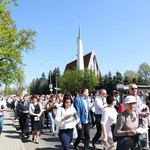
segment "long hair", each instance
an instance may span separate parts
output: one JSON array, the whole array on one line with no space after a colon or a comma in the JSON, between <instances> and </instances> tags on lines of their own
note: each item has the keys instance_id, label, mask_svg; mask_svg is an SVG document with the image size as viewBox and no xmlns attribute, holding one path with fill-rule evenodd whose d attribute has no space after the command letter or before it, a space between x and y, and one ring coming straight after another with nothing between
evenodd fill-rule
<instances>
[{"instance_id":1,"label":"long hair","mask_svg":"<svg viewBox=\"0 0 150 150\"><path fill-rule=\"evenodd\" d=\"M63 98L63 103L62 107L65 108L65 104L68 99L71 101L71 105L73 102L71 94L67 93L66 93Z\"/></svg>"}]
</instances>

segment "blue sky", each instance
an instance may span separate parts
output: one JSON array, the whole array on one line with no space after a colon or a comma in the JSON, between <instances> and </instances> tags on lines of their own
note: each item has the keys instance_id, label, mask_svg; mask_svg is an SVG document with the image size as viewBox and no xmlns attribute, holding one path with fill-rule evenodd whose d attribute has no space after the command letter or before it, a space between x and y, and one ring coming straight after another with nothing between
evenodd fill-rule
<instances>
[{"instance_id":1,"label":"blue sky","mask_svg":"<svg viewBox=\"0 0 150 150\"><path fill-rule=\"evenodd\" d=\"M57 67L60 67L61 74L64 71L66 64L76 59L77 49L77 43L76 43L79 25L81 25L81 35L84 51L84 55L94 50L96 54L99 65L102 75L104 75L110 71L114 75L118 71L123 74L126 70L130 70L137 71L140 64L145 62L150 64L150 60L149 56L150 52L150 0L93 0L89 1L85 0L18 0L19 2L18 7L11 7L11 15L17 26L18 30L25 29L32 29L37 32L36 41L36 48L33 52L23 53L23 60L26 65L24 68L25 72L25 83L28 84L32 81L32 79L41 77L43 71L47 76L49 71Z\"/></svg>"}]
</instances>

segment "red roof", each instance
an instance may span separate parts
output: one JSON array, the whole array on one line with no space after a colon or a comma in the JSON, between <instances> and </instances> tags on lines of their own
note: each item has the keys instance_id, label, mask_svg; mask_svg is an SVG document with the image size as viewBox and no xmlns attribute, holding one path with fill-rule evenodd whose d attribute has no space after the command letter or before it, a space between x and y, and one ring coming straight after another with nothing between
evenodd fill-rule
<instances>
[{"instance_id":1,"label":"red roof","mask_svg":"<svg viewBox=\"0 0 150 150\"><path fill-rule=\"evenodd\" d=\"M72 70L77 67L77 60L75 60L71 62L66 65L65 71L68 70ZM88 66L92 52L89 53L83 56L84 62L84 68L88 68Z\"/></svg>"}]
</instances>

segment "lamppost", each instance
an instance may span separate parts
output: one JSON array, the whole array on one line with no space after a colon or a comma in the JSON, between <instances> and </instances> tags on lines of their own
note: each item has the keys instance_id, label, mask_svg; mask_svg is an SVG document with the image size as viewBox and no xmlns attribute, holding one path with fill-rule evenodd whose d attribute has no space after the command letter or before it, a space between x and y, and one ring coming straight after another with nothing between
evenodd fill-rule
<instances>
[{"instance_id":1,"label":"lamppost","mask_svg":"<svg viewBox=\"0 0 150 150\"><path fill-rule=\"evenodd\" d=\"M58 88L57 77L57 72L56 74L56 86L55 88L56 92L56 96L58 92Z\"/></svg>"},{"instance_id":2,"label":"lamppost","mask_svg":"<svg viewBox=\"0 0 150 150\"><path fill-rule=\"evenodd\" d=\"M50 74L50 79L49 88L52 95L53 87L51 76L51 70L49 76Z\"/></svg>"},{"instance_id":3,"label":"lamppost","mask_svg":"<svg viewBox=\"0 0 150 150\"><path fill-rule=\"evenodd\" d=\"M60 73L56 73L55 75L56 81L56 87L54 89L56 90L56 94L58 94L58 90L60 90L59 86L58 88L58 84L57 75Z\"/></svg>"}]
</instances>

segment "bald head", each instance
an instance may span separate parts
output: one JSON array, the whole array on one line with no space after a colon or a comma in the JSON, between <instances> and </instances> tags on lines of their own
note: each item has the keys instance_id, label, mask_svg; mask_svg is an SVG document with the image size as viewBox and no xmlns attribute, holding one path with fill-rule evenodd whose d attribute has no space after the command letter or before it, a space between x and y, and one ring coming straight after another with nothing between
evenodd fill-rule
<instances>
[{"instance_id":1,"label":"bald head","mask_svg":"<svg viewBox=\"0 0 150 150\"><path fill-rule=\"evenodd\" d=\"M133 83L132 82L129 86L129 91L130 95L136 96L137 94L137 85Z\"/></svg>"}]
</instances>

